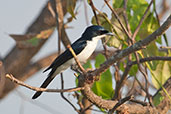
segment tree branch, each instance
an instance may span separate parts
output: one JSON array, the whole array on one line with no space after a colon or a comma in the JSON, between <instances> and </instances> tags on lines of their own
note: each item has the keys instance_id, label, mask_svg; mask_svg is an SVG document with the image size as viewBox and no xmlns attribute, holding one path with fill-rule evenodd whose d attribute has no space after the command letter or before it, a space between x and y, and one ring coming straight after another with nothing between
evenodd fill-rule
<instances>
[{"instance_id":1,"label":"tree branch","mask_svg":"<svg viewBox=\"0 0 171 114\"><path fill-rule=\"evenodd\" d=\"M87 97L87 99L98 107L101 108L108 110L112 109L118 102L117 100L105 100L100 97L96 95L91 91L91 87L90 85L85 83L86 82L82 80L85 80L81 78L79 79L80 85L81 86L85 87L84 90L81 91L83 95ZM144 106L136 104L122 104L121 106L116 109L118 111L122 113L127 112L129 112L129 114L148 114L146 113L154 114L158 112L156 109L148 106Z\"/></svg>"},{"instance_id":2,"label":"tree branch","mask_svg":"<svg viewBox=\"0 0 171 114\"><path fill-rule=\"evenodd\" d=\"M164 34L164 33L171 25L171 14L167 19L162 25L161 27L160 27L154 32L148 36L144 39L137 42L131 46L127 48L112 56L106 61L102 64L101 63L101 67L97 69L93 72L94 76L95 74L96 76L105 71L113 64L118 61L132 53L137 51L143 48L159 37L160 35Z\"/></svg>"},{"instance_id":3,"label":"tree branch","mask_svg":"<svg viewBox=\"0 0 171 114\"><path fill-rule=\"evenodd\" d=\"M27 88L35 91L50 92L60 92L58 93L65 92L72 92L82 90L84 89L84 87L80 87L65 89L54 89L40 88L34 87L24 83L25 82L23 82L19 80L14 77L12 77L14 76L10 74L6 74L6 78L10 79L11 81L19 85L23 86Z\"/></svg>"},{"instance_id":4,"label":"tree branch","mask_svg":"<svg viewBox=\"0 0 171 114\"><path fill-rule=\"evenodd\" d=\"M141 49L145 46L146 46L153 41L158 37L164 33L171 25L171 15L170 15L161 27L160 27L154 32L150 35L144 39L137 42L131 46L123 50L112 56L105 62L101 65L101 67L93 71L90 71L83 75L82 73L79 77L79 86L81 87L85 87L84 90L81 91L83 95L87 97L92 103L101 108L106 109L108 110L113 108L118 102L116 99L115 101L109 100L105 100L98 96L94 94L91 90L91 86L96 78L96 76L98 76L103 72L107 70L111 65L127 56L132 53ZM148 112L149 113L156 113L158 112L156 109L149 106L143 106L135 104L130 104L132 105L126 104L124 104L117 108L118 111L122 112L126 111L125 112L129 111L129 113L140 113L144 114Z\"/></svg>"}]
</instances>

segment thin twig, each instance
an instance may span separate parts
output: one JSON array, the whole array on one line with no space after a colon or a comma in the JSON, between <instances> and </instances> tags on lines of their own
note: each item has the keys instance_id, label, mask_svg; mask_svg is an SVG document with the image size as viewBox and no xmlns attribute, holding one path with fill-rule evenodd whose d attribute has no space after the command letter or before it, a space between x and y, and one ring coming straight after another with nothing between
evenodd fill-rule
<instances>
[{"instance_id":1,"label":"thin twig","mask_svg":"<svg viewBox=\"0 0 171 114\"><path fill-rule=\"evenodd\" d=\"M117 85L116 83L115 93L113 99L119 98L118 97L118 96L120 92L121 87L123 87L123 85L125 82L127 76L132 66L129 61L126 66L125 70L119 82L118 83Z\"/></svg>"},{"instance_id":2,"label":"thin twig","mask_svg":"<svg viewBox=\"0 0 171 114\"><path fill-rule=\"evenodd\" d=\"M91 108L93 105L94 104L90 104L89 106L81 111L81 113L83 113L88 110L91 110Z\"/></svg>"},{"instance_id":3,"label":"thin twig","mask_svg":"<svg viewBox=\"0 0 171 114\"><path fill-rule=\"evenodd\" d=\"M118 99L118 101L121 97L120 91L118 91L116 92L117 89L120 81L121 79L120 73L119 70L120 72L118 65L114 65L116 64L113 65L115 69L114 76L116 84L114 85L116 85L115 89L115 93L113 98L111 99Z\"/></svg>"},{"instance_id":4,"label":"thin twig","mask_svg":"<svg viewBox=\"0 0 171 114\"><path fill-rule=\"evenodd\" d=\"M166 46L168 47L164 46L159 47L162 49L171 49L171 46Z\"/></svg>"},{"instance_id":5,"label":"thin twig","mask_svg":"<svg viewBox=\"0 0 171 114\"><path fill-rule=\"evenodd\" d=\"M93 0L91 0L89 1L89 5L90 5L95 17L97 25L100 25L100 23L96 13L96 9L97 10L92 1ZM106 60L108 58L107 53L107 49L106 45L103 44L103 40L101 40L102 42L105 53Z\"/></svg>"},{"instance_id":6,"label":"thin twig","mask_svg":"<svg viewBox=\"0 0 171 114\"><path fill-rule=\"evenodd\" d=\"M127 29L129 34L132 35L130 27L128 20L127 13L126 12L127 8L127 4L128 0L124 0L124 10L123 14L124 20L126 24Z\"/></svg>"},{"instance_id":7,"label":"thin twig","mask_svg":"<svg viewBox=\"0 0 171 114\"><path fill-rule=\"evenodd\" d=\"M77 56L71 46L72 45L69 45L67 46L70 51L72 54L77 64L83 73L86 73L86 71L81 64L78 59Z\"/></svg>"},{"instance_id":8,"label":"thin twig","mask_svg":"<svg viewBox=\"0 0 171 114\"><path fill-rule=\"evenodd\" d=\"M153 0L151 0L151 1L146 10L139 23L134 32L132 36L132 39L135 43L135 38L137 34L139 31L140 27L142 24L151 6L153 2Z\"/></svg>"},{"instance_id":9,"label":"thin twig","mask_svg":"<svg viewBox=\"0 0 171 114\"><path fill-rule=\"evenodd\" d=\"M95 9L96 9L92 1L93 0L89 0L89 4L91 7L95 17L97 25L100 25L99 21L97 17L97 15Z\"/></svg>"},{"instance_id":10,"label":"thin twig","mask_svg":"<svg viewBox=\"0 0 171 114\"><path fill-rule=\"evenodd\" d=\"M71 105L76 112L80 113L80 112L69 100L65 97L63 92L60 93L60 94L63 99ZM64 85L63 74L61 72L61 89L64 89Z\"/></svg>"},{"instance_id":11,"label":"thin twig","mask_svg":"<svg viewBox=\"0 0 171 114\"><path fill-rule=\"evenodd\" d=\"M56 16L55 11L53 9L51 3L53 2L52 0L50 4L50 0L47 5L48 7L48 9L53 17L55 18Z\"/></svg>"},{"instance_id":12,"label":"thin twig","mask_svg":"<svg viewBox=\"0 0 171 114\"><path fill-rule=\"evenodd\" d=\"M114 111L121 105L125 103L125 102L130 100L133 99L133 96L130 96L126 97L118 101L118 102L109 112L109 114L113 114Z\"/></svg>"},{"instance_id":13,"label":"thin twig","mask_svg":"<svg viewBox=\"0 0 171 114\"><path fill-rule=\"evenodd\" d=\"M144 72L140 64L140 61L138 60L140 60L137 52L133 53L135 54L136 59L139 71L141 72L145 79L145 83L146 81L145 85L145 89L146 95L148 99L151 106L154 106L152 102L151 98L148 91L149 83L148 78L147 80L148 77L146 72Z\"/></svg>"},{"instance_id":14,"label":"thin twig","mask_svg":"<svg viewBox=\"0 0 171 114\"><path fill-rule=\"evenodd\" d=\"M152 57L148 57L140 59L139 62L142 63L150 61L154 61L158 60L165 61L171 61L171 57L159 56L156 56ZM137 61L134 61L130 64L134 65L137 64Z\"/></svg>"},{"instance_id":15,"label":"thin twig","mask_svg":"<svg viewBox=\"0 0 171 114\"><path fill-rule=\"evenodd\" d=\"M74 96L75 98L76 96L77 102L78 106L79 104L80 110L80 111L84 109L84 107L80 99L81 94L80 96L78 92L73 92L75 93Z\"/></svg>"},{"instance_id":16,"label":"thin twig","mask_svg":"<svg viewBox=\"0 0 171 114\"><path fill-rule=\"evenodd\" d=\"M129 39L130 40L131 40L131 36L128 32L127 30L122 23L117 13L116 12L108 2L107 0L104 0L105 2L112 12L121 26L125 33Z\"/></svg>"},{"instance_id":17,"label":"thin twig","mask_svg":"<svg viewBox=\"0 0 171 114\"><path fill-rule=\"evenodd\" d=\"M150 105L146 102L143 102L139 100L132 99L129 101L140 104L143 106L147 106Z\"/></svg>"},{"instance_id":18,"label":"thin twig","mask_svg":"<svg viewBox=\"0 0 171 114\"><path fill-rule=\"evenodd\" d=\"M133 65L134 65L139 63L136 61L132 61L128 62L126 66L127 66L125 69L125 70L122 76L120 81L117 85L115 92L115 94L114 98L117 98L117 96L121 88L125 82L127 76L130 70ZM159 60L162 61L171 61L171 57L156 56L154 57L149 57L140 59L139 62L142 63L146 62Z\"/></svg>"},{"instance_id":19,"label":"thin twig","mask_svg":"<svg viewBox=\"0 0 171 114\"><path fill-rule=\"evenodd\" d=\"M63 92L72 92L82 90L85 88L83 87L78 87L66 89L50 89L42 88L34 87L24 83L24 82L21 81L17 79L11 74L6 74L6 78L10 79L11 81L19 85L23 86L27 88L35 91L50 92L60 92L58 93Z\"/></svg>"},{"instance_id":20,"label":"thin twig","mask_svg":"<svg viewBox=\"0 0 171 114\"><path fill-rule=\"evenodd\" d=\"M160 27L160 18L157 12L156 8L156 4L155 3L157 2L153 1L154 10L158 24ZM163 34L164 39L167 47L168 46L169 46L166 34L167 33ZM165 2L165 0L162 1Z\"/></svg>"}]
</instances>

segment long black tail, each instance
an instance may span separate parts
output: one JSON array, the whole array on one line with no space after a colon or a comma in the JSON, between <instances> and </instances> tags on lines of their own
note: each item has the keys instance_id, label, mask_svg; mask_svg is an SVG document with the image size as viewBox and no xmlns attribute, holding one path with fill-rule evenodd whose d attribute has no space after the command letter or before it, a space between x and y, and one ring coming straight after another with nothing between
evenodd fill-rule
<instances>
[{"instance_id":1,"label":"long black tail","mask_svg":"<svg viewBox=\"0 0 171 114\"><path fill-rule=\"evenodd\" d=\"M54 78L55 77L50 76L49 75L40 87L42 88L46 88ZM42 91L38 91L33 95L32 99L36 99L38 97L42 94Z\"/></svg>"}]
</instances>

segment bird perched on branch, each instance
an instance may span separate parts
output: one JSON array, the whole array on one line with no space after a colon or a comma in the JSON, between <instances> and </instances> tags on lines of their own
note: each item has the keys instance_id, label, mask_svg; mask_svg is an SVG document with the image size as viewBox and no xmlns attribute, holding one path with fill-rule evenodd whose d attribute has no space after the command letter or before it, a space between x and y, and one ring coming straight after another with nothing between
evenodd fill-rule
<instances>
[{"instance_id":1,"label":"bird perched on branch","mask_svg":"<svg viewBox=\"0 0 171 114\"><path fill-rule=\"evenodd\" d=\"M82 63L86 62L86 61L92 54L96 48L98 41L108 35L113 35L112 33L106 30L102 27L97 25L93 25L86 28L86 29L80 38L74 42L71 46L77 56L78 60ZM58 74L62 72L72 65L76 63L72 54L69 49L65 49L67 50L65 51L54 60L50 66L46 69L43 71L45 72L49 70L51 70L46 79L40 87L42 88L46 88L55 77ZM37 91L32 98L33 99L35 99L40 96L42 92L41 91Z\"/></svg>"}]
</instances>

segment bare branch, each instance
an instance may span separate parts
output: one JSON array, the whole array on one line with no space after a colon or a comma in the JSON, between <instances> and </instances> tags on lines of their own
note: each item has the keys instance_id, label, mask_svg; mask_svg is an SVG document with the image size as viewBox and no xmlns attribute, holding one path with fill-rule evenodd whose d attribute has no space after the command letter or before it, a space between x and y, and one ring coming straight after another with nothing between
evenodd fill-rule
<instances>
[{"instance_id":1,"label":"bare branch","mask_svg":"<svg viewBox=\"0 0 171 114\"><path fill-rule=\"evenodd\" d=\"M126 24L127 29L129 34L132 35L130 26L128 20L127 13L126 12L127 8L127 4L128 0L124 0L124 10L123 14L124 20Z\"/></svg>"},{"instance_id":2,"label":"bare branch","mask_svg":"<svg viewBox=\"0 0 171 114\"><path fill-rule=\"evenodd\" d=\"M67 46L70 51L72 54L77 64L83 73L86 73L86 71L81 64L78 59L74 51L71 46L72 45L69 45Z\"/></svg>"},{"instance_id":3,"label":"bare branch","mask_svg":"<svg viewBox=\"0 0 171 114\"><path fill-rule=\"evenodd\" d=\"M81 91L83 95L87 97L87 99L88 99L94 104L98 107L108 110L112 109L118 102L117 100L105 100L98 96L94 94L91 90L91 86L89 84L83 83L84 81L82 83L82 79L80 77L79 81L81 86L85 87L84 90ZM157 113L157 110L154 108L147 106L143 106L136 104L122 104L121 106L116 109L118 111L123 113L124 112L129 112L129 114L138 114L155 113L153 114Z\"/></svg>"},{"instance_id":4,"label":"bare branch","mask_svg":"<svg viewBox=\"0 0 171 114\"><path fill-rule=\"evenodd\" d=\"M65 97L63 92L60 93L60 94L63 99L69 104L72 106L75 111L79 113L80 111L73 105L75 104L73 104ZM61 73L61 89L64 89L64 82L63 77L63 73Z\"/></svg>"},{"instance_id":5,"label":"bare branch","mask_svg":"<svg viewBox=\"0 0 171 114\"><path fill-rule=\"evenodd\" d=\"M19 85L23 86L27 88L35 91L50 92L60 92L58 93L65 92L72 92L82 90L84 89L84 87L80 87L65 89L52 89L40 88L34 87L24 83L25 82L23 82L19 80L14 77L12 77L14 76L10 74L6 74L6 78L10 79L11 81Z\"/></svg>"},{"instance_id":6,"label":"bare branch","mask_svg":"<svg viewBox=\"0 0 171 114\"><path fill-rule=\"evenodd\" d=\"M109 111L109 114L113 114L114 111L121 105L125 103L125 102L130 100L133 99L133 96L129 96L127 97L126 97L122 99L120 99L116 105Z\"/></svg>"},{"instance_id":7,"label":"bare branch","mask_svg":"<svg viewBox=\"0 0 171 114\"><path fill-rule=\"evenodd\" d=\"M93 0L89 0L89 4L91 7L95 17L97 25L100 25L99 20L96 13L95 9L96 9L92 1Z\"/></svg>"}]
</instances>

